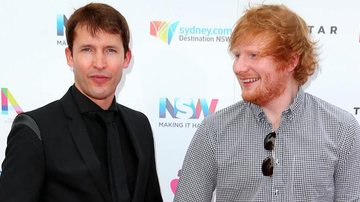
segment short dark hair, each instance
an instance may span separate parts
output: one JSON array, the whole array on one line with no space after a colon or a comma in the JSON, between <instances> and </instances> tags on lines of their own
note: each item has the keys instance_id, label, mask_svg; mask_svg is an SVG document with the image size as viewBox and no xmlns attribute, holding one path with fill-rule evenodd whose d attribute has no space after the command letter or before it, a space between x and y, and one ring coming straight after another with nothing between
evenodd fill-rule
<instances>
[{"instance_id":1,"label":"short dark hair","mask_svg":"<svg viewBox=\"0 0 360 202\"><path fill-rule=\"evenodd\" d=\"M126 20L124 16L118 11L112 7L106 4L98 3L90 3L78 9L71 15L66 24L66 33L67 45L72 53L73 44L75 37L75 31L76 27L80 26L84 26L95 36L98 31L102 31L113 34L119 34L122 40L123 46L126 53L129 49L130 35L130 31Z\"/></svg>"}]
</instances>

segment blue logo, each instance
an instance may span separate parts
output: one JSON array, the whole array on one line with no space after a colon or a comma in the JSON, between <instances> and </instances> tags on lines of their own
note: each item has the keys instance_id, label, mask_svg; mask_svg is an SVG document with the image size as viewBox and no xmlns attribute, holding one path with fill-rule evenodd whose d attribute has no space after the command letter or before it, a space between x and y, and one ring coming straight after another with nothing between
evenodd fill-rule
<instances>
[{"instance_id":1,"label":"blue logo","mask_svg":"<svg viewBox=\"0 0 360 202\"><path fill-rule=\"evenodd\" d=\"M204 117L205 117L215 112L217 104L218 104L218 99L211 99L209 105L205 98L193 99L186 99L176 98L172 100L170 100L167 98L160 98L159 105L159 118L166 118L167 112L172 118L177 119L181 118L184 119L199 119L202 112Z\"/></svg>"},{"instance_id":2,"label":"blue logo","mask_svg":"<svg viewBox=\"0 0 360 202\"><path fill-rule=\"evenodd\" d=\"M57 16L57 36L64 36L65 25L66 25L68 19L67 18L65 15L60 14L58 15Z\"/></svg>"}]
</instances>

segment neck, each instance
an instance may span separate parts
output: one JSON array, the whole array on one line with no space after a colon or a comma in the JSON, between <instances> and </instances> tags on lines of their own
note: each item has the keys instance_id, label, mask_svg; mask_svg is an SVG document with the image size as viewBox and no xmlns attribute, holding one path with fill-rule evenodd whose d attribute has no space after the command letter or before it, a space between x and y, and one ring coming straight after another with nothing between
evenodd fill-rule
<instances>
[{"instance_id":1,"label":"neck","mask_svg":"<svg viewBox=\"0 0 360 202\"><path fill-rule=\"evenodd\" d=\"M283 94L267 103L266 105L262 106L261 107L266 115L266 116L272 125L272 129L275 131L279 128L281 120L281 116L282 112L289 108L290 106L293 102L297 94L299 87L298 83L293 83L289 85L288 86L283 93Z\"/></svg>"},{"instance_id":2,"label":"neck","mask_svg":"<svg viewBox=\"0 0 360 202\"><path fill-rule=\"evenodd\" d=\"M99 100L93 99L91 100L104 110L108 110L110 107L113 100L114 99L108 100Z\"/></svg>"},{"instance_id":3,"label":"neck","mask_svg":"<svg viewBox=\"0 0 360 202\"><path fill-rule=\"evenodd\" d=\"M111 95L104 97L105 96L101 97L91 96L91 93L87 93L82 90L76 82L75 81L75 86L81 93L87 97L93 102L98 105L98 106L104 110L108 110L110 107L115 96L115 93L112 93Z\"/></svg>"}]
</instances>

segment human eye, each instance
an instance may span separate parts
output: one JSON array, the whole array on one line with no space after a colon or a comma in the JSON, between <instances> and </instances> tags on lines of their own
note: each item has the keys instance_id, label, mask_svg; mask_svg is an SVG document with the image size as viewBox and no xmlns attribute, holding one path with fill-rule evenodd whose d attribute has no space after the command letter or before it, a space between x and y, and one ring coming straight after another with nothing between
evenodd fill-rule
<instances>
[{"instance_id":1,"label":"human eye","mask_svg":"<svg viewBox=\"0 0 360 202\"><path fill-rule=\"evenodd\" d=\"M81 52L92 52L92 49L89 47L83 47L82 49L81 47Z\"/></svg>"},{"instance_id":2,"label":"human eye","mask_svg":"<svg viewBox=\"0 0 360 202\"><path fill-rule=\"evenodd\" d=\"M116 54L118 52L118 48L114 46L107 46L104 51L105 53L110 54Z\"/></svg>"},{"instance_id":3,"label":"human eye","mask_svg":"<svg viewBox=\"0 0 360 202\"><path fill-rule=\"evenodd\" d=\"M234 59L238 59L240 56L240 54L236 52L232 52L232 55Z\"/></svg>"},{"instance_id":4,"label":"human eye","mask_svg":"<svg viewBox=\"0 0 360 202\"><path fill-rule=\"evenodd\" d=\"M109 48L108 50L107 48L107 52L112 53L116 53L117 51L117 50L113 48Z\"/></svg>"},{"instance_id":5,"label":"human eye","mask_svg":"<svg viewBox=\"0 0 360 202\"><path fill-rule=\"evenodd\" d=\"M250 59L257 59L258 55L255 53L250 53L249 56Z\"/></svg>"}]
</instances>

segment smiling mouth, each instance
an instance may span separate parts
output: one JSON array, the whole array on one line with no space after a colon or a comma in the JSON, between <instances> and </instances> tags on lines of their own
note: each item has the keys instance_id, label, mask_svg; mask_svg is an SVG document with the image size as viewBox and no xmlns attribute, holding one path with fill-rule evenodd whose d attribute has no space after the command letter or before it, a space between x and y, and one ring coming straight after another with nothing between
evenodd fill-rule
<instances>
[{"instance_id":1,"label":"smiling mouth","mask_svg":"<svg viewBox=\"0 0 360 202\"><path fill-rule=\"evenodd\" d=\"M244 79L240 81L243 83L250 83L255 82L259 80L259 78L253 78L249 79Z\"/></svg>"}]
</instances>

